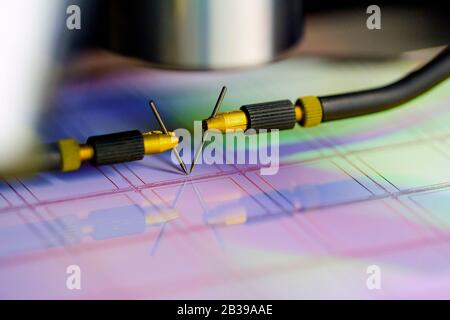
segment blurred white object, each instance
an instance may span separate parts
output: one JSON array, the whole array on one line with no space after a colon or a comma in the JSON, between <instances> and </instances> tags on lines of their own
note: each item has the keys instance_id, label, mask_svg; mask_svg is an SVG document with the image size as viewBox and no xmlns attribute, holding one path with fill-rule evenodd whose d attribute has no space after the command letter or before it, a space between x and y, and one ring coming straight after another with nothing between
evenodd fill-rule
<instances>
[{"instance_id":1,"label":"blurred white object","mask_svg":"<svg viewBox=\"0 0 450 320\"><path fill-rule=\"evenodd\" d=\"M46 94L53 61L53 52L52 48L56 37L55 18L58 10L62 10L63 1L57 0L1 0L0 5L0 144L0 172L8 172L14 169L28 154L37 138L34 130L38 115Z\"/></svg>"}]
</instances>

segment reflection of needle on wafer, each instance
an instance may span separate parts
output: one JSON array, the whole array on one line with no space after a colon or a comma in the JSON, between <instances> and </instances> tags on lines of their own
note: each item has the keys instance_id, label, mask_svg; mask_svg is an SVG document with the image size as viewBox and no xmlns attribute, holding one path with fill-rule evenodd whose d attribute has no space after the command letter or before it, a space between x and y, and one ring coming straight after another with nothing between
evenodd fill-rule
<instances>
[{"instance_id":1,"label":"reflection of needle on wafer","mask_svg":"<svg viewBox=\"0 0 450 320\"><path fill-rule=\"evenodd\" d=\"M179 217L178 211L174 209L167 209L169 210L162 211L156 214L148 214L145 216L145 220L147 225L153 225L165 223L175 219Z\"/></svg>"},{"instance_id":2,"label":"reflection of needle on wafer","mask_svg":"<svg viewBox=\"0 0 450 320\"><path fill-rule=\"evenodd\" d=\"M223 86L220 93L212 113L209 119L214 118L215 118L222 104L225 95L227 90L227 86ZM192 173L194 168L203 149L203 147L205 143L207 134L205 132L202 138L202 140L199 146L196 151L194 158L194 160L191 166L189 174Z\"/></svg>"},{"instance_id":3,"label":"reflection of needle on wafer","mask_svg":"<svg viewBox=\"0 0 450 320\"><path fill-rule=\"evenodd\" d=\"M226 226L237 225L246 223L248 218L247 215L246 210L243 208L235 208L227 212L225 212L217 216L211 217L207 219L207 224L212 225L222 225Z\"/></svg>"},{"instance_id":4,"label":"reflection of needle on wafer","mask_svg":"<svg viewBox=\"0 0 450 320\"><path fill-rule=\"evenodd\" d=\"M156 105L152 99L150 102L150 107L151 107L156 118L164 134L169 134L169 133L164 123L163 122L161 117L156 107ZM174 146L173 151L181 167L186 174L188 174L187 169L182 159L179 154L177 149Z\"/></svg>"}]
</instances>

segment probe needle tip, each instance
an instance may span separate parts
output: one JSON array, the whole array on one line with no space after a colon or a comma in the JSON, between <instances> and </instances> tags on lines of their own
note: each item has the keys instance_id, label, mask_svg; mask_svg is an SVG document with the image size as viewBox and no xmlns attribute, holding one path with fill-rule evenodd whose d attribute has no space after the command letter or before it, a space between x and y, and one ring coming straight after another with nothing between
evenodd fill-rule
<instances>
[{"instance_id":1,"label":"probe needle tip","mask_svg":"<svg viewBox=\"0 0 450 320\"><path fill-rule=\"evenodd\" d=\"M179 162L181 167L186 175L188 175L188 172L186 167L177 150L175 148L173 149L177 158Z\"/></svg>"},{"instance_id":2,"label":"probe needle tip","mask_svg":"<svg viewBox=\"0 0 450 320\"><path fill-rule=\"evenodd\" d=\"M203 149L205 143L206 137L206 133L204 133L203 137L202 135L202 140L198 147L197 148L194 158L194 160L191 166L189 174L191 174L192 173L195 166L198 161L200 155Z\"/></svg>"},{"instance_id":3,"label":"probe needle tip","mask_svg":"<svg viewBox=\"0 0 450 320\"><path fill-rule=\"evenodd\" d=\"M162 130L165 134L169 134L169 133L157 109L155 102L152 100L151 99L149 103L160 126ZM176 148L175 146L173 149L173 150L178 161L182 169L185 173L186 174L188 174L187 169L183 161Z\"/></svg>"},{"instance_id":4,"label":"probe needle tip","mask_svg":"<svg viewBox=\"0 0 450 320\"><path fill-rule=\"evenodd\" d=\"M211 115L210 118L212 118L216 117L216 116L219 111L226 93L227 91L227 87L223 86L221 90ZM194 160L191 166L189 174L191 174L202 151L205 143L206 133L206 131L202 137L202 141L195 153Z\"/></svg>"}]
</instances>

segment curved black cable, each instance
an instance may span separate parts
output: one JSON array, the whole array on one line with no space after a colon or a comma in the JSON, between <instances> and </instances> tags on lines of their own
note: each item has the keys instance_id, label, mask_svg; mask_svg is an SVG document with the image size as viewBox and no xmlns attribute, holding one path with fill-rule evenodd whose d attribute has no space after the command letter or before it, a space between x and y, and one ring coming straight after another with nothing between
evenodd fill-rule
<instances>
[{"instance_id":1,"label":"curved black cable","mask_svg":"<svg viewBox=\"0 0 450 320\"><path fill-rule=\"evenodd\" d=\"M341 119L368 114L381 111L395 107L412 99L430 89L450 76L450 50L448 45L445 49L429 62L417 70L410 73L398 81L382 87L350 93L319 97L322 105L323 113L323 121L328 121Z\"/></svg>"}]
</instances>

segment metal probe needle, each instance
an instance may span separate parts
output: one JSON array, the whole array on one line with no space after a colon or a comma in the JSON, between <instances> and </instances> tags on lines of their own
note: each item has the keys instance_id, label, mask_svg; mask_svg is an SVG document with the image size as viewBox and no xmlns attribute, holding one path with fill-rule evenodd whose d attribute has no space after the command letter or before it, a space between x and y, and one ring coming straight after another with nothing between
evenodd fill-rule
<instances>
[{"instance_id":1,"label":"metal probe needle","mask_svg":"<svg viewBox=\"0 0 450 320\"><path fill-rule=\"evenodd\" d=\"M152 99L150 102L150 106L162 130L165 134L169 134L167 129L164 123L163 122L161 117L156 107L156 105ZM186 174L188 174L187 169L185 165L176 148L175 146L173 149L173 150L176 157L181 167Z\"/></svg>"},{"instance_id":2,"label":"metal probe needle","mask_svg":"<svg viewBox=\"0 0 450 320\"><path fill-rule=\"evenodd\" d=\"M217 113L218 113L223 101L225 95L227 91L227 87L223 86L219 95L219 96L212 113L209 119L216 117ZM193 163L192 163L189 174L191 174L196 164L204 146L207 134L206 135L206 131L202 137L202 139L201 143L199 146L196 151Z\"/></svg>"}]
</instances>

